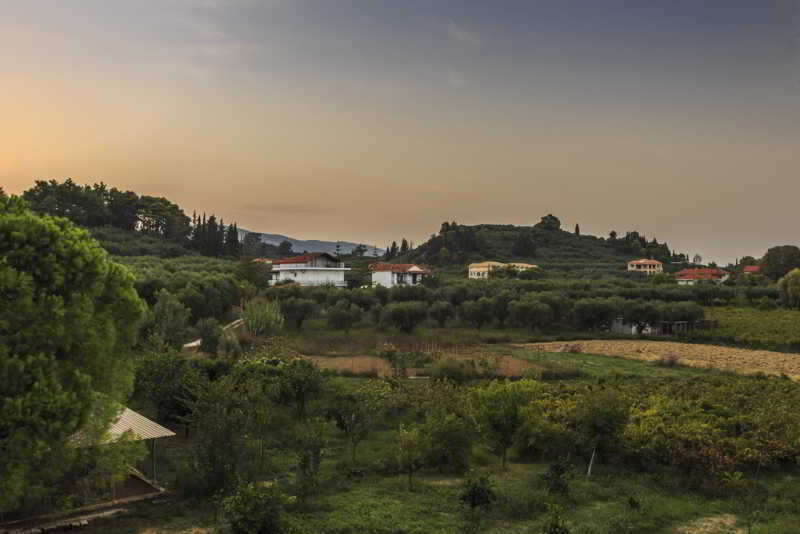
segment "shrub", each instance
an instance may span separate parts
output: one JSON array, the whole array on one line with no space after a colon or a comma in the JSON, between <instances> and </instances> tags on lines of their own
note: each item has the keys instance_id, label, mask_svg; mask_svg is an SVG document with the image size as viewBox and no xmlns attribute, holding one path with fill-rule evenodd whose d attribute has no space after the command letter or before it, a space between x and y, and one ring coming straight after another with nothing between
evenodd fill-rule
<instances>
[{"instance_id":1,"label":"shrub","mask_svg":"<svg viewBox=\"0 0 800 534\"><path fill-rule=\"evenodd\" d=\"M349 333L351 327L359 321L362 315L362 309L344 299L340 299L337 304L328 310L328 325L332 328L345 331L345 333Z\"/></svg>"},{"instance_id":2,"label":"shrub","mask_svg":"<svg viewBox=\"0 0 800 534\"><path fill-rule=\"evenodd\" d=\"M285 300L280 301L280 309L286 319L294 325L295 329L300 330L304 322L313 314L317 307L315 301L308 299L292 297Z\"/></svg>"},{"instance_id":3,"label":"shrub","mask_svg":"<svg viewBox=\"0 0 800 534\"><path fill-rule=\"evenodd\" d=\"M547 326L552 322L554 316L552 309L548 304L534 299L525 299L518 301L514 301L510 303L509 308L510 315L513 321L518 325L528 327L533 330Z\"/></svg>"},{"instance_id":4,"label":"shrub","mask_svg":"<svg viewBox=\"0 0 800 534\"><path fill-rule=\"evenodd\" d=\"M217 354L220 340L223 334L223 330L220 324L216 319L210 318L206 318L198 322L198 329L201 341L200 350L209 354Z\"/></svg>"},{"instance_id":5,"label":"shrub","mask_svg":"<svg viewBox=\"0 0 800 534\"><path fill-rule=\"evenodd\" d=\"M494 313L492 300L486 297L483 297L477 300L464 302L459 307L459 314L463 320L471 324L480 330L483 325L491 321L494 317Z\"/></svg>"},{"instance_id":6,"label":"shrub","mask_svg":"<svg viewBox=\"0 0 800 534\"><path fill-rule=\"evenodd\" d=\"M427 373L431 378L441 380L448 380L457 384L462 384L478 378L478 371L473 361L469 360L458 360L454 358L443 358L427 368Z\"/></svg>"},{"instance_id":7,"label":"shrub","mask_svg":"<svg viewBox=\"0 0 800 534\"><path fill-rule=\"evenodd\" d=\"M227 331L221 337L219 343L219 351L226 357L234 359L238 358L242 355L243 351L238 338L233 332Z\"/></svg>"},{"instance_id":8,"label":"shrub","mask_svg":"<svg viewBox=\"0 0 800 534\"><path fill-rule=\"evenodd\" d=\"M404 333L409 334L413 332L416 328L427 316L427 308L425 302L415 301L409 301L407 302L394 302L385 306L382 311L381 316L382 322L393 325Z\"/></svg>"},{"instance_id":9,"label":"shrub","mask_svg":"<svg viewBox=\"0 0 800 534\"><path fill-rule=\"evenodd\" d=\"M246 331L255 336L261 336L273 333L282 329L284 325L284 318L277 302L268 300L263 298L256 298L247 302L242 306L241 315Z\"/></svg>"},{"instance_id":10,"label":"shrub","mask_svg":"<svg viewBox=\"0 0 800 534\"><path fill-rule=\"evenodd\" d=\"M451 304L446 301L435 301L429 310L429 316L436 321L440 328L443 328L448 320L454 316L454 310Z\"/></svg>"},{"instance_id":11,"label":"shrub","mask_svg":"<svg viewBox=\"0 0 800 534\"><path fill-rule=\"evenodd\" d=\"M223 514L235 534L281 534L287 531L287 526L285 516L285 508L292 501L273 483L247 483L239 485L231 495L223 499L221 505Z\"/></svg>"}]
</instances>

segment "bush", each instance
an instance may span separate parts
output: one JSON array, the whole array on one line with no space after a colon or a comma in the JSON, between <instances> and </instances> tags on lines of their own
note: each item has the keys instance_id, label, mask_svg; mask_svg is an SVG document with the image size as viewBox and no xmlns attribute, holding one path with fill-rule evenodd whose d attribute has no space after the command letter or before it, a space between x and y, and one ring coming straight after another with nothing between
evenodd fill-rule
<instances>
[{"instance_id":1,"label":"bush","mask_svg":"<svg viewBox=\"0 0 800 534\"><path fill-rule=\"evenodd\" d=\"M286 319L294 325L295 329L300 330L304 322L313 314L317 307L316 301L308 299L292 297L285 300L280 301L280 309Z\"/></svg>"},{"instance_id":2,"label":"bush","mask_svg":"<svg viewBox=\"0 0 800 534\"><path fill-rule=\"evenodd\" d=\"M223 514L235 534L279 534L287 532L285 509L292 499L288 497L273 483L248 483L239 485L231 495L223 499L221 505Z\"/></svg>"},{"instance_id":3,"label":"bush","mask_svg":"<svg viewBox=\"0 0 800 534\"><path fill-rule=\"evenodd\" d=\"M429 308L429 316L436 321L440 328L443 328L448 320L454 316L454 310L451 304L446 301L437 301Z\"/></svg>"},{"instance_id":4,"label":"bush","mask_svg":"<svg viewBox=\"0 0 800 534\"><path fill-rule=\"evenodd\" d=\"M495 317L492 300L486 297L483 297L477 300L464 302L459 307L459 314L463 320L471 324L480 330L483 325L491 321Z\"/></svg>"},{"instance_id":5,"label":"bush","mask_svg":"<svg viewBox=\"0 0 800 534\"><path fill-rule=\"evenodd\" d=\"M381 318L381 322L394 326L406 334L412 333L416 328L427 316L427 307L424 302L416 301L410 301L406 302L394 302L387 305L382 309Z\"/></svg>"},{"instance_id":6,"label":"bush","mask_svg":"<svg viewBox=\"0 0 800 534\"><path fill-rule=\"evenodd\" d=\"M278 331L282 329L284 325L284 318L277 302L268 300L263 298L256 298L249 301L242 306L241 317L244 322L244 326L247 332L255 336L261 336L270 334Z\"/></svg>"},{"instance_id":7,"label":"bush","mask_svg":"<svg viewBox=\"0 0 800 534\"><path fill-rule=\"evenodd\" d=\"M349 333L351 327L359 321L362 315L362 310L357 306L344 299L340 299L337 304L328 310L328 324L331 328L345 331L345 333Z\"/></svg>"},{"instance_id":8,"label":"bush","mask_svg":"<svg viewBox=\"0 0 800 534\"><path fill-rule=\"evenodd\" d=\"M207 318L198 322L198 329L201 341L200 350L206 353L215 355L218 351L220 340L224 332L219 322L215 319L211 318Z\"/></svg>"}]
</instances>

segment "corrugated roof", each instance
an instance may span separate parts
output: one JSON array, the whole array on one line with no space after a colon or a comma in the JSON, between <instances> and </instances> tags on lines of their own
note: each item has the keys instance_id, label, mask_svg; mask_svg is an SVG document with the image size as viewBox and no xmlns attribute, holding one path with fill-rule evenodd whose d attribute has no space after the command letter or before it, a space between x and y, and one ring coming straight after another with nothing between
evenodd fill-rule
<instances>
[{"instance_id":1,"label":"corrugated roof","mask_svg":"<svg viewBox=\"0 0 800 534\"><path fill-rule=\"evenodd\" d=\"M131 431L135 440L142 440L166 437L175 436L175 433L138 413L126 407L109 429L110 440L115 441L121 437L126 431Z\"/></svg>"}]
</instances>

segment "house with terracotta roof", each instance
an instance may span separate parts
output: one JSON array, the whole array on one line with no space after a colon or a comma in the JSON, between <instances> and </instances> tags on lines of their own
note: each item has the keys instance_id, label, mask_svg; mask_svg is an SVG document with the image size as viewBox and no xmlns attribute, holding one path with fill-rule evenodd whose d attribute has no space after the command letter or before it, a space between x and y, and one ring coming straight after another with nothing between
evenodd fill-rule
<instances>
[{"instance_id":1,"label":"house with terracotta roof","mask_svg":"<svg viewBox=\"0 0 800 534\"><path fill-rule=\"evenodd\" d=\"M431 274L429 271L415 264L395 264L381 262L370 265L372 284L376 286L379 285L389 288L399 285L410 285L412 286L420 284L426 275Z\"/></svg>"},{"instance_id":2,"label":"house with terracotta roof","mask_svg":"<svg viewBox=\"0 0 800 534\"><path fill-rule=\"evenodd\" d=\"M333 285L339 287L346 287L345 274L349 269L339 259L328 253L322 252L316 252L287 258L279 259L272 261L272 270L273 276L271 284L283 282L293 282L303 286Z\"/></svg>"},{"instance_id":3,"label":"house with terracotta roof","mask_svg":"<svg viewBox=\"0 0 800 534\"><path fill-rule=\"evenodd\" d=\"M721 283L728 279L730 275L730 272L717 268L697 268L693 269L685 269L678 272L674 275L679 285L694 285L701 281L705 281L717 283Z\"/></svg>"},{"instance_id":4,"label":"house with terracotta roof","mask_svg":"<svg viewBox=\"0 0 800 534\"><path fill-rule=\"evenodd\" d=\"M752 265L748 266L744 266L742 270L744 274L752 275L759 274L761 273L761 269L760 266L756 265Z\"/></svg>"},{"instance_id":5,"label":"house with terracotta roof","mask_svg":"<svg viewBox=\"0 0 800 534\"><path fill-rule=\"evenodd\" d=\"M468 264L468 278L471 279L484 280L489 278L492 270L511 267L519 271L530 269L538 268L538 266L532 264L517 262L506 263L494 261L486 261L484 262Z\"/></svg>"},{"instance_id":6,"label":"house with terracotta roof","mask_svg":"<svg viewBox=\"0 0 800 534\"><path fill-rule=\"evenodd\" d=\"M630 272L639 272L651 275L663 273L663 263L657 260L649 259L638 259L629 261L627 265L627 270Z\"/></svg>"}]
</instances>

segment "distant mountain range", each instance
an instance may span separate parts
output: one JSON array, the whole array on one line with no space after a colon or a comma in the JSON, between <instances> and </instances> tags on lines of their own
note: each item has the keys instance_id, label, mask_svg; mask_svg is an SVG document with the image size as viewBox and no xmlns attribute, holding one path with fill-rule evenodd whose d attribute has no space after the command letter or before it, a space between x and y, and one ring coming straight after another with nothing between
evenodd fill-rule
<instances>
[{"instance_id":1,"label":"distant mountain range","mask_svg":"<svg viewBox=\"0 0 800 534\"><path fill-rule=\"evenodd\" d=\"M254 233L259 235L262 242L271 245L278 246L282 241L287 241L292 244L292 250L298 253L309 252L326 252L332 254L336 254L338 244L340 253L344 254L348 254L355 248L360 245L359 243L343 241L336 242L319 240L302 240L279 234L272 234L256 232L240 228L239 233L240 241L247 233ZM365 256L371 256L375 253L381 257L384 253L384 249L378 248L371 245L361 244L367 248Z\"/></svg>"}]
</instances>

